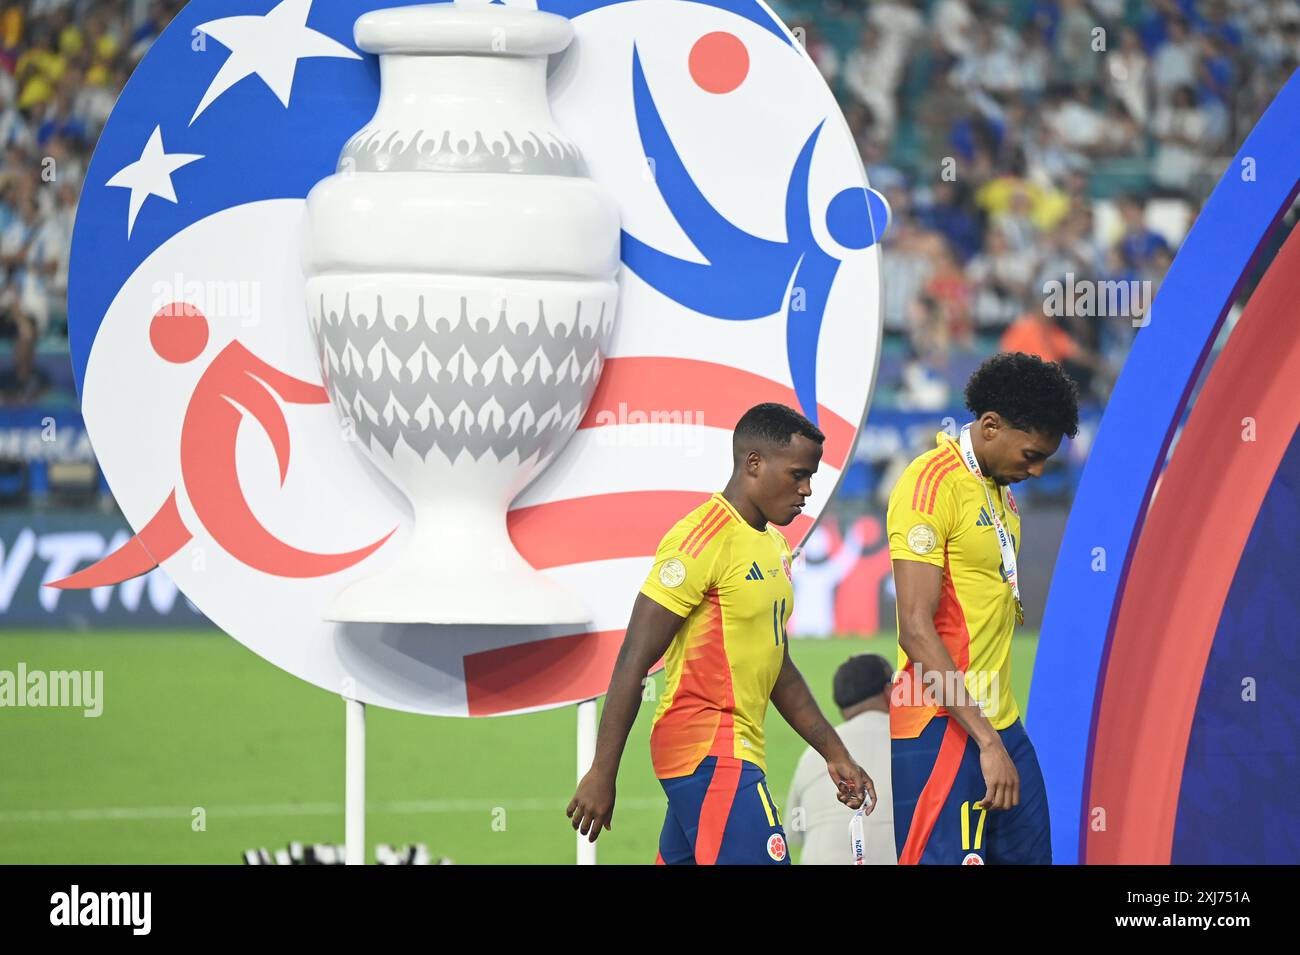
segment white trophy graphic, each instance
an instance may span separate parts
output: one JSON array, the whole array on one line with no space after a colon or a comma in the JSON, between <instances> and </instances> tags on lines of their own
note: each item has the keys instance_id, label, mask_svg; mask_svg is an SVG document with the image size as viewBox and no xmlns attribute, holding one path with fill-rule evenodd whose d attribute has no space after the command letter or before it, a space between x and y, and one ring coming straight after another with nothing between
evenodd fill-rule
<instances>
[{"instance_id":1,"label":"white trophy graphic","mask_svg":"<svg viewBox=\"0 0 1300 955\"><path fill-rule=\"evenodd\" d=\"M367 456L411 500L414 528L395 562L338 593L324 616L336 621L465 624L563 624L590 619L584 602L531 567L516 551L506 530L509 504L566 443L586 412L602 368L617 309L620 223L615 201L589 178L580 152L555 125L547 97L547 55L564 50L574 34L568 20L553 14L494 5L449 3L377 10L357 19L357 46L380 56L381 94L376 115L344 145L337 172L318 183L307 197L305 233L306 298L325 385L337 410Z\"/></svg>"}]
</instances>

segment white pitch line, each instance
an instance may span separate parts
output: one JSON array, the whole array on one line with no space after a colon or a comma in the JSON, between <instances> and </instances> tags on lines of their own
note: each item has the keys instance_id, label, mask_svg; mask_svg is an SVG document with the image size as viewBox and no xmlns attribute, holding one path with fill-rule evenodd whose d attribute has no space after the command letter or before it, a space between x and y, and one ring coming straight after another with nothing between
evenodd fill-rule
<instances>
[{"instance_id":1,"label":"white pitch line","mask_svg":"<svg viewBox=\"0 0 1300 955\"><path fill-rule=\"evenodd\" d=\"M163 819L191 819L195 808L203 808L209 819L331 816L342 815L345 807L338 803L304 803L205 807L113 807L55 810L20 810L0 811L0 824L17 824L43 822L145 821ZM518 812L564 812L567 802L532 798L513 800L430 800L369 803L367 813L402 815L490 813L500 809ZM637 811L664 810L667 804L663 799L628 798L617 801L616 808Z\"/></svg>"}]
</instances>

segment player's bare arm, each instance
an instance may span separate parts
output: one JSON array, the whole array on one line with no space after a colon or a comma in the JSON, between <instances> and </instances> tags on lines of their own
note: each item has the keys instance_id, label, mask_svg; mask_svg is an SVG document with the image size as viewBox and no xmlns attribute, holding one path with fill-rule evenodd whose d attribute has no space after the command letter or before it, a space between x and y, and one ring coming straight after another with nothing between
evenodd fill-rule
<instances>
[{"instance_id":1,"label":"player's bare arm","mask_svg":"<svg viewBox=\"0 0 1300 955\"><path fill-rule=\"evenodd\" d=\"M627 738L642 703L642 683L652 665L663 656L684 619L642 594L637 594L628 627L614 667L599 726L593 765L578 785L567 811L575 829L595 842L602 827L611 831L616 791L617 773Z\"/></svg>"},{"instance_id":2,"label":"player's bare arm","mask_svg":"<svg viewBox=\"0 0 1300 955\"><path fill-rule=\"evenodd\" d=\"M897 594L900 647L910 660L916 663L922 673L942 673L941 687L955 686L964 687L964 674L958 675L958 668L935 628L934 618L941 596L943 569L932 564L908 560L893 560L893 569ZM980 747L980 760L987 791L977 808L1008 809L1019 804L1019 776L1000 736L975 702L964 699L942 701L949 713Z\"/></svg>"},{"instance_id":3,"label":"player's bare arm","mask_svg":"<svg viewBox=\"0 0 1300 955\"><path fill-rule=\"evenodd\" d=\"M793 662L786 647L781 669L769 697L787 723L826 760L828 772L837 788L837 798L851 809L862 807L865 795L869 802L868 814L874 809L876 800L874 784L864 769L854 761L835 729L824 717L802 675Z\"/></svg>"}]
</instances>

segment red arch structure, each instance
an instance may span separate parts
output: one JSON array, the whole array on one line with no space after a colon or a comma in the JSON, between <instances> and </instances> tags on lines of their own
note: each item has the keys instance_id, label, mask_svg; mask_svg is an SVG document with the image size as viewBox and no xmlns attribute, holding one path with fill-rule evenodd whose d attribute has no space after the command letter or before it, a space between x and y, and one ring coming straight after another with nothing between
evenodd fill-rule
<instances>
[{"instance_id":1,"label":"red arch structure","mask_svg":"<svg viewBox=\"0 0 1300 955\"><path fill-rule=\"evenodd\" d=\"M1205 382L1154 497L1130 565L1104 675L1097 718L1088 801L1087 863L1164 864L1170 863L1188 740L1209 655L1226 597L1257 514L1300 421L1300 229L1287 240L1249 302Z\"/></svg>"}]
</instances>

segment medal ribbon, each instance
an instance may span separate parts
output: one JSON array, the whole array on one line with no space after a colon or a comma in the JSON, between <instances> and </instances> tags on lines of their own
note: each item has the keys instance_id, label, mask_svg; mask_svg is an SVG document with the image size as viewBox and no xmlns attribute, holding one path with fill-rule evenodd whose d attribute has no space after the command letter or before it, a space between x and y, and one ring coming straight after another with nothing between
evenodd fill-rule
<instances>
[{"instance_id":1,"label":"medal ribbon","mask_svg":"<svg viewBox=\"0 0 1300 955\"><path fill-rule=\"evenodd\" d=\"M850 821L850 848L854 865L865 865L865 834L864 819L866 806L865 802L863 806L855 810Z\"/></svg>"},{"instance_id":2,"label":"medal ribbon","mask_svg":"<svg viewBox=\"0 0 1300 955\"><path fill-rule=\"evenodd\" d=\"M974 453L970 432L971 425L968 423L961 428L959 444L964 462L970 472L978 478L984 491L988 508L998 541L1003 566L1015 600L1017 622L1023 624L1024 620L1023 607L1018 586L1018 577L1016 557L1014 546L995 507ZM1003 488L999 488L1000 499Z\"/></svg>"}]
</instances>

